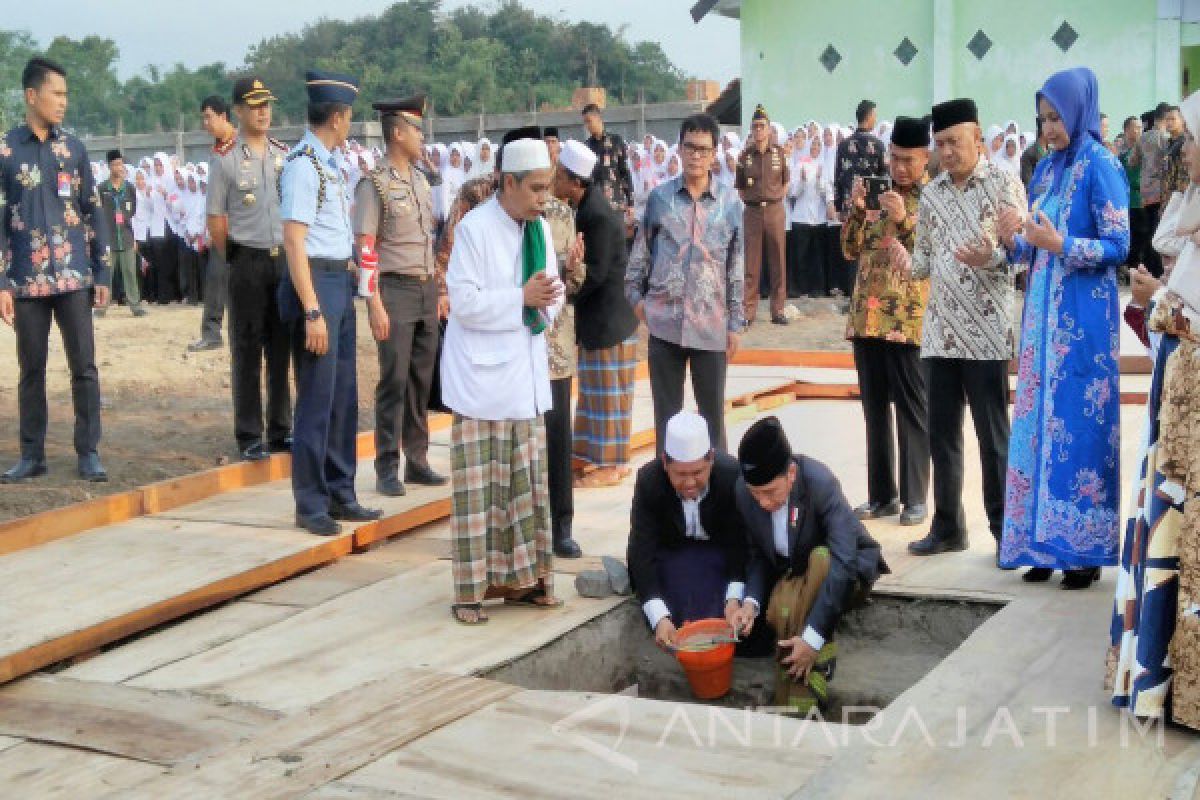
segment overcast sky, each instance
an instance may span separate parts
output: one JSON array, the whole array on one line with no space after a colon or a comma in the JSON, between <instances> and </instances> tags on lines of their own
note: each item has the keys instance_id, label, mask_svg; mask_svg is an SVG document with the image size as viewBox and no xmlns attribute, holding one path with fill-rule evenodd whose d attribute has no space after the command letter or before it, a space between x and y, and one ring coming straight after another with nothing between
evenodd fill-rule
<instances>
[{"instance_id":1,"label":"overcast sky","mask_svg":"<svg viewBox=\"0 0 1200 800\"><path fill-rule=\"evenodd\" d=\"M79 39L91 33L115 39L121 51L120 76L125 79L150 64L169 66L178 61L192 67L220 60L231 66L240 64L248 46L270 35L298 31L306 24L327 15L347 19L378 13L392 4L390 0L144 0L57 0L50 14L41 2L5 2L6 9L0 16L0 28L28 30L43 47L57 34ZM586 20L616 28L627 23L629 40L659 40L668 56L689 75L726 82L739 74L739 29L737 21L711 15L698 25L693 24L688 12L694 0L522 0L523 4L540 13L572 21ZM491 8L498 4L490 0L443 0L444 10L469 5Z\"/></svg>"}]
</instances>

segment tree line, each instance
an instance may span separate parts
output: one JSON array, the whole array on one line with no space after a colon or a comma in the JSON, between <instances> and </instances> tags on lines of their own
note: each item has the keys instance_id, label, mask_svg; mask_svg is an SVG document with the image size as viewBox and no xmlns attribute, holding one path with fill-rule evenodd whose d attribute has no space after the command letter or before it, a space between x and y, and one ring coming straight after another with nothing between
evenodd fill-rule
<instances>
[{"instance_id":1,"label":"tree line","mask_svg":"<svg viewBox=\"0 0 1200 800\"><path fill-rule=\"evenodd\" d=\"M83 134L114 133L119 121L126 134L194 128L200 100L213 93L228 98L233 79L248 72L260 75L278 98L276 118L279 123L302 123L306 101L302 77L307 68L335 70L357 76L362 88L355 111L361 117L369 114L372 100L420 91L428 92L432 111L441 116L524 111L545 106L566 107L574 90L582 86L606 87L611 103L662 102L684 99L685 77L655 42L627 42L624 30L586 22L568 23L537 14L516 0L507 0L491 11L472 6L444 12L440 0L402 0L379 14L348 21L322 19L295 32L271 37L251 46L240 66L216 63L190 68L178 63L166 69L154 65L123 82L118 78L119 46L114 40L92 35L79 40L58 36L43 49L27 32L0 29L0 122L6 130L24 117L19 73L29 57L40 53L61 63L69 73L69 126Z\"/></svg>"}]
</instances>

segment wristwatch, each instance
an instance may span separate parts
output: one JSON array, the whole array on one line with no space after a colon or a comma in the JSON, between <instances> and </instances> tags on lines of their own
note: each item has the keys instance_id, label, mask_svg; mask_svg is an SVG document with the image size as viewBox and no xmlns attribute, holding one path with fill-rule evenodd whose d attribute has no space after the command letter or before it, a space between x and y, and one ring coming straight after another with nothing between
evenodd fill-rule
<instances>
[{"instance_id":1,"label":"wristwatch","mask_svg":"<svg viewBox=\"0 0 1200 800\"><path fill-rule=\"evenodd\" d=\"M322 314L320 307L305 311L304 318L307 322L315 321L321 318Z\"/></svg>"}]
</instances>

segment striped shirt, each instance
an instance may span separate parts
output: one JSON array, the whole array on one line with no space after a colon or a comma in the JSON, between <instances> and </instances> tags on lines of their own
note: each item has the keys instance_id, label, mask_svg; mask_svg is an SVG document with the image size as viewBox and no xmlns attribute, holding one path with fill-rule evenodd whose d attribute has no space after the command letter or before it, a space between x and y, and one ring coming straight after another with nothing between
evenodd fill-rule
<instances>
[{"instance_id":1,"label":"striped shirt","mask_svg":"<svg viewBox=\"0 0 1200 800\"><path fill-rule=\"evenodd\" d=\"M1017 175L992 164L982 157L962 188L956 186L947 171L936 176L921 193L912 269L914 278L931 278L930 298L925 315L921 354L923 358L937 357L976 360L1008 360L1015 354L1011 314L1014 297L1012 269L995 230L999 209L1006 205L1024 211L1027 207L1025 190ZM992 243L993 257L983 268L975 269L954 257L960 246L977 244L981 239Z\"/></svg>"}]
</instances>

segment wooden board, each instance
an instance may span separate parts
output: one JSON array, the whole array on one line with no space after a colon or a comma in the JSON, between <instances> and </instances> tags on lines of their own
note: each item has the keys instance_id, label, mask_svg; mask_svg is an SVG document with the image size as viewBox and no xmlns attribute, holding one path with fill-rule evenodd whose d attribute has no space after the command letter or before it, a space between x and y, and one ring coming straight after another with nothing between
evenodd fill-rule
<instances>
[{"instance_id":1,"label":"wooden board","mask_svg":"<svg viewBox=\"0 0 1200 800\"><path fill-rule=\"evenodd\" d=\"M577 596L571 576L556 576L555 592L567 602L563 608L545 611L501 606L489 609L490 624L474 628L455 625L449 611L452 595L449 562L437 561L344 595L218 647L135 678L129 684L145 688L199 691L288 713L311 706L335 694L387 676L400 668L428 668L466 676L523 655L612 608L617 599L592 600Z\"/></svg>"},{"instance_id":2,"label":"wooden board","mask_svg":"<svg viewBox=\"0 0 1200 800\"><path fill-rule=\"evenodd\" d=\"M284 605L299 608L311 608L348 592L356 590L393 576L412 567L369 563L360 560L355 556L349 556L336 562L287 580L246 596L245 601L273 605Z\"/></svg>"},{"instance_id":3,"label":"wooden board","mask_svg":"<svg viewBox=\"0 0 1200 800\"><path fill-rule=\"evenodd\" d=\"M29 738L165 765L175 764L186 757L214 747L230 745L276 719L277 714L227 703L220 704L208 699L45 675L33 676L0 689L0 734Z\"/></svg>"},{"instance_id":4,"label":"wooden board","mask_svg":"<svg viewBox=\"0 0 1200 800\"><path fill-rule=\"evenodd\" d=\"M319 540L299 532L143 518L10 554L0 560L0 682L69 657L90 651L121 638L333 560L350 552L350 539Z\"/></svg>"},{"instance_id":5,"label":"wooden board","mask_svg":"<svg viewBox=\"0 0 1200 800\"><path fill-rule=\"evenodd\" d=\"M92 657L59 674L83 680L117 683L212 648L285 618L297 611L292 607L237 601L123 644Z\"/></svg>"},{"instance_id":6,"label":"wooden board","mask_svg":"<svg viewBox=\"0 0 1200 800\"><path fill-rule=\"evenodd\" d=\"M141 491L133 491L99 498L0 523L0 555L2 555L74 535L82 531L127 520L141 515L145 510Z\"/></svg>"},{"instance_id":7,"label":"wooden board","mask_svg":"<svg viewBox=\"0 0 1200 800\"><path fill-rule=\"evenodd\" d=\"M312 798L398 796L463 800L501 796L611 800L615 798L779 798L801 789L829 761L836 748L820 732L807 733L794 745L804 723L744 711L720 710L726 721L711 721L709 708L624 697L602 697L572 692L523 691L422 738L350 774Z\"/></svg>"},{"instance_id":8,"label":"wooden board","mask_svg":"<svg viewBox=\"0 0 1200 800\"><path fill-rule=\"evenodd\" d=\"M27 742L0 752L0 784L4 796L16 800L77 800L100 797L111 792L118 794L126 788L144 781L160 773L164 769L156 765L63 747Z\"/></svg>"},{"instance_id":9,"label":"wooden board","mask_svg":"<svg viewBox=\"0 0 1200 800\"><path fill-rule=\"evenodd\" d=\"M171 798L175 800L211 800L215 798L252 797L258 800L293 798L321 786L433 730L516 693L517 688L489 681L414 670L401 670L385 679L337 695L311 710L263 728L258 735L241 744L188 763L119 795L122 800Z\"/></svg>"}]
</instances>

